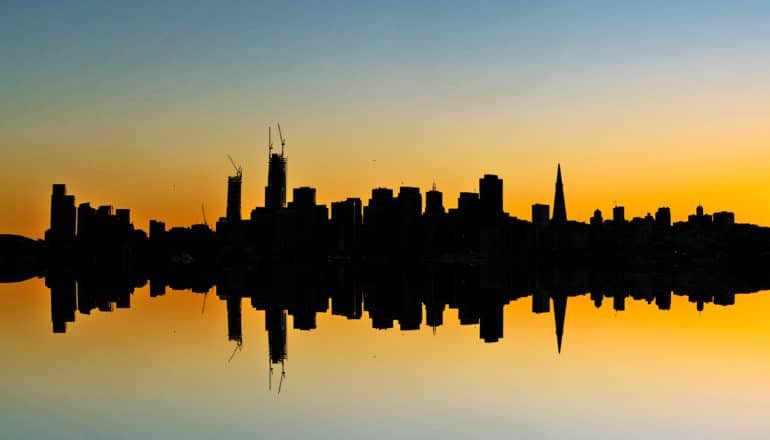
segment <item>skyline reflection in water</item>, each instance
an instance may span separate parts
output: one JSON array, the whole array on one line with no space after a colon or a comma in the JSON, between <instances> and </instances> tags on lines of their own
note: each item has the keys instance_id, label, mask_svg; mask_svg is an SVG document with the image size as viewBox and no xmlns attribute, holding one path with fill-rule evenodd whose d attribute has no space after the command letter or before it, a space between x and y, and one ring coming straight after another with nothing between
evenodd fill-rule
<instances>
[{"instance_id":1,"label":"skyline reflection in water","mask_svg":"<svg viewBox=\"0 0 770 440\"><path fill-rule=\"evenodd\" d=\"M418 330L402 330L395 312L392 330L374 330L371 309L377 305L372 286L361 283L361 320L335 314L335 297L317 292L309 309L287 304L285 322L285 377L278 395L282 365L276 363L270 378L269 312L254 309L251 298L227 301L218 287L205 294L167 289L165 295L152 297L149 284L130 293L130 308L75 314L64 335L51 333L51 293L38 278L21 283L0 285L0 297L7 372L1 383L5 394L2 424L12 438L133 438L141 436L187 438L238 438L249 435L289 438L412 438L429 435L451 438L479 437L566 438L678 438L686 433L701 438L761 438L770 431L764 414L769 406L770 328L766 318L770 297L766 292L735 296L733 306L718 306L706 300L700 313L687 296L671 295L670 310L661 311L656 303L626 296L621 312L616 296L606 297L598 310L590 291L567 297L563 353L556 350L553 298L548 313L533 314L534 296L521 296L501 305L502 339L487 345L479 339L484 322L459 325L467 311L446 305L442 325L434 327L424 324L430 314L425 289L414 289L421 321ZM241 306L241 343L233 339L233 307ZM312 309L316 308L314 330L297 330ZM706 284L704 298L719 290ZM414 305L405 294L397 305ZM403 277L392 277L389 283L403 283Z\"/></svg>"}]
</instances>

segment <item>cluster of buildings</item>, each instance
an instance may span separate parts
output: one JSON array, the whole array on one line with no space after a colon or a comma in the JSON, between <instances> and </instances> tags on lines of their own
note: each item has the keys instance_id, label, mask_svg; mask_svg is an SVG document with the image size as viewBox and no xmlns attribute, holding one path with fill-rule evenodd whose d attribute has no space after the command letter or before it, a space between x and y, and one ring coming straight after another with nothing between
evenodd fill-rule
<instances>
[{"instance_id":1,"label":"cluster of buildings","mask_svg":"<svg viewBox=\"0 0 770 440\"><path fill-rule=\"evenodd\" d=\"M417 187L401 186L397 192L389 188L374 188L365 204L359 197L332 202L330 208L317 202L315 188L301 187L292 189L292 200L287 202L287 159L283 135L280 153L269 148L267 184L264 189L264 206L253 209L246 219L242 214L242 171L233 163L237 173L227 178L227 209L212 230L207 223L167 229L163 222L151 220L148 234L133 227L128 210L82 203L76 207L74 197L67 194L63 184L54 184L51 200L51 227L46 233L46 241L55 257L76 253L87 261L126 266L138 264L211 264L225 266L268 260L328 259L347 260L391 260L468 262L480 259L512 260L527 265L549 263L556 261L639 262L659 264L687 258L691 261L720 263L726 258L763 254L770 246L770 230L752 225L738 225L732 212L704 213L702 206L685 222L672 223L670 208L662 207L653 215L626 220L624 206L615 206L607 220L598 209L587 224L568 220L561 167L557 167L553 205L533 204L531 221L510 217L503 209L503 179L489 173L479 179L479 192L460 192L455 209L444 207L444 194L434 187L424 194Z\"/></svg>"},{"instance_id":2,"label":"cluster of buildings","mask_svg":"<svg viewBox=\"0 0 770 440\"><path fill-rule=\"evenodd\" d=\"M670 308L672 294L687 296L701 311L705 303L733 305L736 293L768 289L770 280L765 269L770 261L770 229L736 222L733 212L706 214L700 205L687 221L673 223L668 206L642 217L626 219L624 207L616 206L608 219L598 209L587 224L568 220L561 167L557 167L553 205L534 203L530 221L513 218L503 211L503 180L489 173L479 179L479 192L460 192L456 208L446 208L443 193L434 187L423 194L418 187L374 188L369 199L349 198L326 205L318 204L314 187L294 187L287 202L287 160L283 135L280 153L269 148L265 205L242 215L242 173L240 167L227 180L227 209L212 230L207 223L167 229L165 223L151 219L148 233L134 227L128 210L75 202L63 184L52 185L50 229L46 231L46 285L50 288L53 332L63 332L76 315L130 307L132 291L148 282L151 296L162 296L167 289L188 289L205 296L212 288L227 305L228 338L241 346L244 338L241 329L241 305L246 298L254 309L265 311L271 365L285 362L287 316L296 330L315 330L317 314L329 312L357 320L368 314L373 328L411 330L427 325L435 329L443 325L445 309L457 309L461 325L478 325L480 338L491 343L503 337L503 307L511 301L531 296L533 313L553 313L557 346L561 351L568 298L589 293L597 308L608 298L615 310L624 310L626 298L648 301L663 310Z\"/></svg>"},{"instance_id":3,"label":"cluster of buildings","mask_svg":"<svg viewBox=\"0 0 770 440\"><path fill-rule=\"evenodd\" d=\"M412 331L428 326L435 332L444 325L446 313L453 308L461 326L476 326L480 339L489 344L504 338L504 307L512 301L530 301L532 314L553 314L557 350L561 351L565 333L567 304L572 297L588 295L597 308L609 306L618 311L624 311L629 300L644 301L662 310L670 310L673 296L685 296L700 312L706 304L729 306L735 304L736 293L766 290L770 285L770 276L759 272L738 274L690 272L649 273L645 272L594 272L560 269L538 274L493 265L443 264L403 264L362 265L316 263L270 263L251 270L226 270L215 273L179 272L174 271L113 273L99 271L81 272L50 270L46 275L46 284L50 289L53 332L63 334L78 312L82 315L130 307L134 290L149 283L150 297L164 296L169 288L176 290L185 289L200 295L203 306L210 291L226 304L226 336L240 347L248 337L242 331L242 315L244 307L264 312L271 364L283 364L287 357L287 329L316 330L318 315L327 313L353 320L369 319L372 329Z\"/></svg>"}]
</instances>

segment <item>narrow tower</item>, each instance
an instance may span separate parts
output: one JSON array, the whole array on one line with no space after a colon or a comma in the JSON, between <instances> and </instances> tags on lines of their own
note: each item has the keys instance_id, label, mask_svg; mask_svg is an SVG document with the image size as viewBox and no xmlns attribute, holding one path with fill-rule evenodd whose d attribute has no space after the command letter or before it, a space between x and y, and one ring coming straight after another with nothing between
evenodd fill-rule
<instances>
[{"instance_id":1,"label":"narrow tower","mask_svg":"<svg viewBox=\"0 0 770 440\"><path fill-rule=\"evenodd\" d=\"M553 212L552 223L557 224L562 224L567 222L566 208L563 187L562 177L560 167L560 163L557 167L557 177L555 187L554 205Z\"/></svg>"}]
</instances>

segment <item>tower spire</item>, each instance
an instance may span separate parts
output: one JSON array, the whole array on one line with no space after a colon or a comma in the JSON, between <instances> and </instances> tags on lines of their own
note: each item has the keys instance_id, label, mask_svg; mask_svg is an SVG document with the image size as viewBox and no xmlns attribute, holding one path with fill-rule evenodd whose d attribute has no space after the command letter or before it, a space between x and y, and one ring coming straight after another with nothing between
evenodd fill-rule
<instances>
[{"instance_id":1,"label":"tower spire","mask_svg":"<svg viewBox=\"0 0 770 440\"><path fill-rule=\"evenodd\" d=\"M567 222L566 208L560 164L557 164L557 174L555 188L554 205L552 223L558 224L562 224Z\"/></svg>"},{"instance_id":2,"label":"tower spire","mask_svg":"<svg viewBox=\"0 0 770 440\"><path fill-rule=\"evenodd\" d=\"M559 354L561 352L564 327L567 303L567 295L559 293L552 297L554 313L555 326L557 341L557 350Z\"/></svg>"}]
</instances>

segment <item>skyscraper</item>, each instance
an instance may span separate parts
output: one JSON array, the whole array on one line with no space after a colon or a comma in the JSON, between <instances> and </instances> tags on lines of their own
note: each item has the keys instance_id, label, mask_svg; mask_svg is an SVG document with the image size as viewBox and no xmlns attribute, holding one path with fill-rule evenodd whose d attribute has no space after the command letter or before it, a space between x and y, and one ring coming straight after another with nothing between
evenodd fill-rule
<instances>
[{"instance_id":1,"label":"skyscraper","mask_svg":"<svg viewBox=\"0 0 770 440\"><path fill-rule=\"evenodd\" d=\"M614 207L613 208L613 222L616 224L621 224L625 223L625 218L624 207L622 206L616 206Z\"/></svg>"},{"instance_id":2,"label":"skyscraper","mask_svg":"<svg viewBox=\"0 0 770 440\"><path fill-rule=\"evenodd\" d=\"M272 210L286 207L286 190L287 176L286 178L287 159L285 155L285 141L278 125L281 142L281 154L273 153L273 146L269 128L269 157L268 182L265 188L265 207Z\"/></svg>"},{"instance_id":3,"label":"skyscraper","mask_svg":"<svg viewBox=\"0 0 770 440\"><path fill-rule=\"evenodd\" d=\"M487 174L480 179L479 178L480 200L480 204L483 216L490 218L497 217L503 213L503 181L495 175Z\"/></svg>"},{"instance_id":4,"label":"skyscraper","mask_svg":"<svg viewBox=\"0 0 770 440\"><path fill-rule=\"evenodd\" d=\"M226 219L230 222L237 222L241 221L241 196L242 176L239 169L235 176L228 176L227 197Z\"/></svg>"},{"instance_id":5,"label":"skyscraper","mask_svg":"<svg viewBox=\"0 0 770 440\"><path fill-rule=\"evenodd\" d=\"M53 184L52 188L50 222L50 228L46 234L46 240L55 244L74 242L76 230L76 212L74 196L66 194L66 188L64 184Z\"/></svg>"},{"instance_id":6,"label":"skyscraper","mask_svg":"<svg viewBox=\"0 0 770 440\"><path fill-rule=\"evenodd\" d=\"M532 223L536 226L541 227L541 228L547 225L549 216L549 206L545 204L532 204Z\"/></svg>"},{"instance_id":7,"label":"skyscraper","mask_svg":"<svg viewBox=\"0 0 770 440\"><path fill-rule=\"evenodd\" d=\"M286 168L287 162L285 154L271 153L269 158L268 183L265 189L265 207L269 209L278 209L286 206Z\"/></svg>"},{"instance_id":8,"label":"skyscraper","mask_svg":"<svg viewBox=\"0 0 770 440\"><path fill-rule=\"evenodd\" d=\"M443 196L441 192L436 190L435 183L431 190L426 193L426 202L425 215L440 215L445 213L445 209L443 205Z\"/></svg>"},{"instance_id":9,"label":"skyscraper","mask_svg":"<svg viewBox=\"0 0 770 440\"><path fill-rule=\"evenodd\" d=\"M562 224L567 222L566 209L562 178L560 167L560 163L557 167L557 177L555 187L555 194L554 198L552 223L557 224Z\"/></svg>"}]
</instances>

